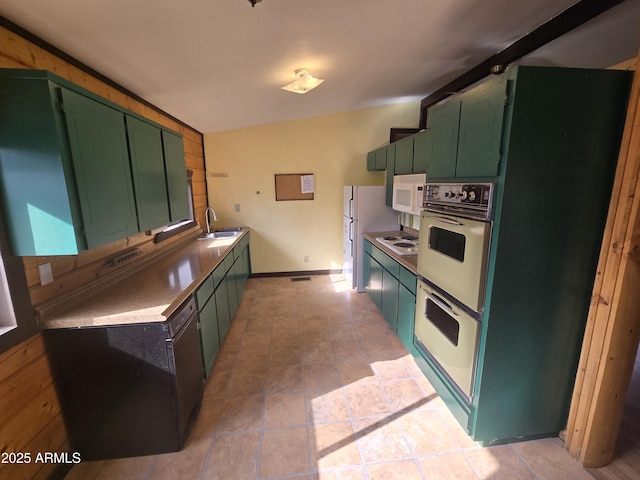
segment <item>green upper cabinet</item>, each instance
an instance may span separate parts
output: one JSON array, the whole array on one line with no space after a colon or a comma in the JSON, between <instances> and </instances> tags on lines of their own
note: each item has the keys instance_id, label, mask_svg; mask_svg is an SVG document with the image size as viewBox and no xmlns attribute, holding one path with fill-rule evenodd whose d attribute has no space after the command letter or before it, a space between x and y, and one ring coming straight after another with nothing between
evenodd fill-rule
<instances>
[{"instance_id":1,"label":"green upper cabinet","mask_svg":"<svg viewBox=\"0 0 640 480\"><path fill-rule=\"evenodd\" d=\"M411 174L413 170L414 144L414 140L413 136L409 136L395 142L395 166L394 171L396 175Z\"/></svg>"},{"instance_id":2,"label":"green upper cabinet","mask_svg":"<svg viewBox=\"0 0 640 480\"><path fill-rule=\"evenodd\" d=\"M429 130L424 130L414 135L413 150L413 173L425 173L426 171L431 145L430 146L431 135Z\"/></svg>"},{"instance_id":3,"label":"green upper cabinet","mask_svg":"<svg viewBox=\"0 0 640 480\"><path fill-rule=\"evenodd\" d=\"M94 248L137 233L138 229L123 113L106 106L65 88L60 88L63 110L75 179L82 217L87 248Z\"/></svg>"},{"instance_id":4,"label":"green upper cabinet","mask_svg":"<svg viewBox=\"0 0 640 480\"><path fill-rule=\"evenodd\" d=\"M448 178L455 177L456 171L456 163L458 147L458 137L460 118L460 108L461 102L457 99L452 99L445 103L437 106L432 109L429 114L430 150L428 157L426 169L427 176L429 180L441 178Z\"/></svg>"},{"instance_id":5,"label":"green upper cabinet","mask_svg":"<svg viewBox=\"0 0 640 480\"><path fill-rule=\"evenodd\" d=\"M169 200L170 221L173 223L189 218L191 213L190 200L187 185L187 178L184 151L184 146L182 137L166 130L162 130L162 138L164 150L164 158L166 174L166 184Z\"/></svg>"},{"instance_id":6,"label":"green upper cabinet","mask_svg":"<svg viewBox=\"0 0 640 480\"><path fill-rule=\"evenodd\" d=\"M169 206L165 181L165 171L161 130L152 125L132 117L128 116L126 118L130 152L139 228L141 232L169 224Z\"/></svg>"},{"instance_id":7,"label":"green upper cabinet","mask_svg":"<svg viewBox=\"0 0 640 480\"><path fill-rule=\"evenodd\" d=\"M387 146L368 152L367 157L367 171L384 171L387 167Z\"/></svg>"},{"instance_id":8,"label":"green upper cabinet","mask_svg":"<svg viewBox=\"0 0 640 480\"><path fill-rule=\"evenodd\" d=\"M494 79L461 95L461 109L457 155L456 172L456 177L490 177L498 174L501 157L501 147L505 106L507 102L507 86L506 75Z\"/></svg>"},{"instance_id":9,"label":"green upper cabinet","mask_svg":"<svg viewBox=\"0 0 640 480\"><path fill-rule=\"evenodd\" d=\"M385 194L385 204L390 207L392 206L393 196L393 180L395 169L395 153L396 143L391 143L385 147L386 151L387 166L385 174L385 185L386 189Z\"/></svg>"},{"instance_id":10,"label":"green upper cabinet","mask_svg":"<svg viewBox=\"0 0 640 480\"><path fill-rule=\"evenodd\" d=\"M0 193L13 254L20 256L70 255L117 241L152 227L170 223L166 220L188 218L189 203L182 138L123 108L49 72L36 70L0 69ZM165 212L157 214L156 207ZM127 123L131 131L127 137Z\"/></svg>"}]
</instances>

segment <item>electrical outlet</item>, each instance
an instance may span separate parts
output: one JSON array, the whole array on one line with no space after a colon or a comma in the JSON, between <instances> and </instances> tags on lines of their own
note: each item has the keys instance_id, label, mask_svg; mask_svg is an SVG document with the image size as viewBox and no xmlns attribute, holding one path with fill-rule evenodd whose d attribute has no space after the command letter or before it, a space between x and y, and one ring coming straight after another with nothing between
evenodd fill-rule
<instances>
[{"instance_id":1,"label":"electrical outlet","mask_svg":"<svg viewBox=\"0 0 640 480\"><path fill-rule=\"evenodd\" d=\"M53 282L53 276L51 267L51 263L47 263L38 265L38 269L40 280L40 284L43 286Z\"/></svg>"},{"instance_id":2,"label":"electrical outlet","mask_svg":"<svg viewBox=\"0 0 640 480\"><path fill-rule=\"evenodd\" d=\"M240 212L241 208L240 210L240 204L235 204L234 207L235 212Z\"/></svg>"},{"instance_id":3,"label":"electrical outlet","mask_svg":"<svg viewBox=\"0 0 640 480\"><path fill-rule=\"evenodd\" d=\"M305 263L309 263L309 256L304 256L304 261Z\"/></svg>"}]
</instances>

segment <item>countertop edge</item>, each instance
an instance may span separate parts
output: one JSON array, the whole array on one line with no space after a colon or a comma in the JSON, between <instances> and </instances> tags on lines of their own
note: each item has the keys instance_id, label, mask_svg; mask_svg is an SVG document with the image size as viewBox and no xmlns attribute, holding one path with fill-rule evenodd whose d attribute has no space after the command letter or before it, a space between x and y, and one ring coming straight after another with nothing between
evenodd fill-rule
<instances>
[{"instance_id":1,"label":"countertop edge","mask_svg":"<svg viewBox=\"0 0 640 480\"><path fill-rule=\"evenodd\" d=\"M208 265L199 276L195 279L178 295L172 298L169 304L164 308L160 314L151 314L147 316L138 316L127 321L112 322L107 318L100 320L93 318L88 318L84 321L66 316L64 312L71 312L79 302L70 305L66 302L66 308L59 307L66 301L57 299L49 304L40 307L36 311L38 324L41 329L84 328L130 325L148 323L161 323L166 321L197 289L206 279L223 261L233 250L244 237L249 234L251 228L243 227L242 231L228 247L224 255L218 257ZM149 273L153 274L151 270L155 261L177 252L181 249L189 247L193 242L198 242L197 237L202 231L198 229L168 247L159 255L142 265L143 269ZM91 296L107 289L119 280L130 277L135 272L130 272L125 275L120 275L99 287L96 287ZM76 298L88 290L83 290L79 293L73 292Z\"/></svg>"}]
</instances>

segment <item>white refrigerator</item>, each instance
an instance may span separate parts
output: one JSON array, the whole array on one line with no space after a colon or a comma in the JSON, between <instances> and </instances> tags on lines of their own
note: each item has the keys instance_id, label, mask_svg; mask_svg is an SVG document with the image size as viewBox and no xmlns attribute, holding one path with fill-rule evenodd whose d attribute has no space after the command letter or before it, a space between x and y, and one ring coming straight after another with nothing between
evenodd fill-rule
<instances>
[{"instance_id":1,"label":"white refrigerator","mask_svg":"<svg viewBox=\"0 0 640 480\"><path fill-rule=\"evenodd\" d=\"M399 230L399 214L385 204L386 191L385 186L345 186L343 200L343 273L349 284L359 292L365 291L363 281L363 232L395 231Z\"/></svg>"}]
</instances>

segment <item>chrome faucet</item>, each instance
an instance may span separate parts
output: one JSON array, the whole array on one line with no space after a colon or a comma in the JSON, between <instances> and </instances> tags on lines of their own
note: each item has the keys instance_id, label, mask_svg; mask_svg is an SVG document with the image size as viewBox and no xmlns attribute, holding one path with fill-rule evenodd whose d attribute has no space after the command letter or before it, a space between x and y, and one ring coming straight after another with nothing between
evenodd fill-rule
<instances>
[{"instance_id":1,"label":"chrome faucet","mask_svg":"<svg viewBox=\"0 0 640 480\"><path fill-rule=\"evenodd\" d=\"M207 234L211 233L210 229L210 225L209 212L210 210L213 214L213 220L217 222L217 217L215 211L212 207L207 207L206 211L205 212L206 225L207 229Z\"/></svg>"}]
</instances>

